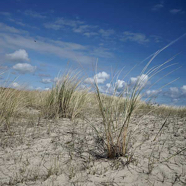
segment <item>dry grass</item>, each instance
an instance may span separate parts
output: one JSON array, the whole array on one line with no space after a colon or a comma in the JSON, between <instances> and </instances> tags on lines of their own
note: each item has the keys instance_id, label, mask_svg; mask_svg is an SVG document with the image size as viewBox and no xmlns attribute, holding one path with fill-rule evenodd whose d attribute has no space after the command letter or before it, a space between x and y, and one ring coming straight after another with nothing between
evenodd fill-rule
<instances>
[{"instance_id":1,"label":"dry grass","mask_svg":"<svg viewBox=\"0 0 186 186\"><path fill-rule=\"evenodd\" d=\"M88 185L88 180L104 177L102 181L98 179L96 184L111 185L116 181L116 185L125 185L124 180L120 179L124 172L127 178L131 179L131 170L133 171L135 179L142 177L144 183L147 178L143 176L148 174L148 179L153 182L155 175L160 173L159 168L164 167L162 175L165 176L156 185L162 182L166 182L169 176L164 175L167 171L166 164L176 171L181 180L173 176L169 180L170 183L185 183L183 179L185 175L184 170L176 169L177 162L174 164L167 163L178 157L180 166L184 168L185 156L184 136L185 134L184 126L186 115L186 108L172 107L162 105L158 106L151 105L141 101L141 94L143 87L139 81L131 87L126 87L123 92L118 92L117 84L113 83L114 90L111 96L100 93L99 87L95 80L95 92L90 93L87 89L80 89L81 80L78 73L67 73L60 77L58 82L54 85L52 90L46 91L37 91L19 90L8 88L0 88L0 118L1 126L7 130L0 130L0 148L2 156L1 161L1 169L0 173L3 178L0 183L7 185L20 185L24 184L43 185L60 185L64 180L66 185ZM101 160L96 157L94 152L102 152L106 148L107 155ZM117 179L114 178L119 171ZM139 179L135 184L141 183ZM59 177L59 184L56 183ZM130 170L127 168L130 164ZM152 185L147 182L146 185ZM183 125L183 129L179 127Z\"/></svg>"},{"instance_id":2,"label":"dry grass","mask_svg":"<svg viewBox=\"0 0 186 186\"><path fill-rule=\"evenodd\" d=\"M98 136L104 139L104 143L107 149L107 158L114 158L120 156L127 156L128 145L130 138L130 134L129 136L128 130L130 123L131 117L133 114L138 112L138 110L142 105L140 100L144 95L143 91L147 84L146 78L147 76L149 81L151 79L162 71L174 65L169 63L173 58L168 60L162 64L148 69L153 59L159 54L159 50L150 60L145 66L139 75L137 81L133 84L126 84L123 90L119 90L119 86L117 82L119 74L117 77L113 77L110 85L111 85L109 89L111 96L109 97L102 94L100 88L98 84L97 75L94 76L94 82L92 85L95 90L95 94L98 104L98 106L103 122L104 129L100 132L94 127L93 127L97 133ZM173 72L174 70L166 74L161 77L152 84L149 88L151 88L155 85L165 77ZM163 113L168 112L170 115L170 109L164 109ZM160 87L160 89L166 86L172 82L170 82ZM125 77L122 80L131 72L129 71ZM151 113L154 110L150 110ZM149 112L149 108L147 112ZM120 74L121 72L117 73Z\"/></svg>"},{"instance_id":3,"label":"dry grass","mask_svg":"<svg viewBox=\"0 0 186 186\"><path fill-rule=\"evenodd\" d=\"M87 100L88 91L86 90L80 90L79 88L81 81L79 78L79 73L73 73L67 72L69 73L65 74L59 78L57 79L59 79L55 84L51 91L48 91L44 99L43 109L42 110L43 115L47 118L70 118L72 119L80 115L81 115L82 110L84 107L85 103Z\"/></svg>"},{"instance_id":4,"label":"dry grass","mask_svg":"<svg viewBox=\"0 0 186 186\"><path fill-rule=\"evenodd\" d=\"M22 93L23 93L22 91L10 88L0 88L0 120L1 126L4 126L4 129L10 131L11 129L11 124L14 120L19 112L23 109L25 105L25 101Z\"/></svg>"},{"instance_id":5,"label":"dry grass","mask_svg":"<svg viewBox=\"0 0 186 186\"><path fill-rule=\"evenodd\" d=\"M40 110L42 107L44 103L44 101L48 93L47 91L31 90L24 90L23 93L25 95L23 95L25 98L26 104L27 102L26 106L31 108L38 109Z\"/></svg>"}]
</instances>

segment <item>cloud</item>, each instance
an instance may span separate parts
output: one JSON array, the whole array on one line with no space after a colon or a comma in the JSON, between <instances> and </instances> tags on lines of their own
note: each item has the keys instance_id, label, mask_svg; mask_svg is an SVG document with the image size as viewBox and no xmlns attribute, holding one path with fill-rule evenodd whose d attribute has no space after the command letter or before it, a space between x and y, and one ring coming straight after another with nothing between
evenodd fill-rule
<instances>
[{"instance_id":1,"label":"cloud","mask_svg":"<svg viewBox=\"0 0 186 186\"><path fill-rule=\"evenodd\" d=\"M118 93L123 92L125 88L127 85L127 83L125 81L121 80L118 79L113 86L111 83L107 83L106 86L105 94L106 93L107 93L111 94L115 92Z\"/></svg>"},{"instance_id":2,"label":"cloud","mask_svg":"<svg viewBox=\"0 0 186 186\"><path fill-rule=\"evenodd\" d=\"M54 80L55 84L56 83L60 81L60 78L59 77L55 77Z\"/></svg>"},{"instance_id":3,"label":"cloud","mask_svg":"<svg viewBox=\"0 0 186 186\"><path fill-rule=\"evenodd\" d=\"M183 87L181 87L182 93L185 94L186 94L186 85L183 85Z\"/></svg>"},{"instance_id":4,"label":"cloud","mask_svg":"<svg viewBox=\"0 0 186 186\"><path fill-rule=\"evenodd\" d=\"M94 78L87 78L83 81L88 84L93 84L94 82Z\"/></svg>"},{"instance_id":5,"label":"cloud","mask_svg":"<svg viewBox=\"0 0 186 186\"><path fill-rule=\"evenodd\" d=\"M61 25L59 25L55 23L44 23L44 25L43 23L44 27L48 29L59 30L62 28Z\"/></svg>"},{"instance_id":6,"label":"cloud","mask_svg":"<svg viewBox=\"0 0 186 186\"><path fill-rule=\"evenodd\" d=\"M19 21L14 20L16 19L9 18L8 20L15 23L15 24L19 25L23 27L27 26L29 26Z\"/></svg>"},{"instance_id":7,"label":"cloud","mask_svg":"<svg viewBox=\"0 0 186 186\"><path fill-rule=\"evenodd\" d=\"M170 87L168 91L164 93L164 95L167 99L167 97L171 99L171 102L177 103L178 102L183 105L184 104L186 103L185 100L186 102L186 85L183 85L183 86L179 88L180 87Z\"/></svg>"},{"instance_id":8,"label":"cloud","mask_svg":"<svg viewBox=\"0 0 186 186\"><path fill-rule=\"evenodd\" d=\"M12 18L8 18L8 21L13 22L13 23L18 25L22 27L32 28L33 29L37 29L38 31L38 27L29 25L30 24L26 24L18 20ZM28 32L24 30L24 32L23 30L19 30L19 31L27 33L28 35Z\"/></svg>"},{"instance_id":9,"label":"cloud","mask_svg":"<svg viewBox=\"0 0 186 186\"><path fill-rule=\"evenodd\" d=\"M158 11L164 7L163 3L158 3L160 4L157 4L152 7L152 11Z\"/></svg>"},{"instance_id":10,"label":"cloud","mask_svg":"<svg viewBox=\"0 0 186 186\"><path fill-rule=\"evenodd\" d=\"M98 26L84 24L84 22L79 20L73 20L62 18L58 18L55 22L51 23L45 23L43 24L45 28L50 29L59 30L64 29L62 30L70 29L75 33L81 34L88 37L99 35L99 33L95 31L91 31L94 29L98 27Z\"/></svg>"},{"instance_id":11,"label":"cloud","mask_svg":"<svg viewBox=\"0 0 186 186\"><path fill-rule=\"evenodd\" d=\"M22 26L23 27L27 26L27 25L19 21L15 21L16 24ZM32 28L34 28L33 26Z\"/></svg>"},{"instance_id":12,"label":"cloud","mask_svg":"<svg viewBox=\"0 0 186 186\"><path fill-rule=\"evenodd\" d=\"M34 11L30 10L26 10L25 12L24 10L24 14L31 17L35 18L44 19L47 17L45 16L40 13L38 13Z\"/></svg>"},{"instance_id":13,"label":"cloud","mask_svg":"<svg viewBox=\"0 0 186 186\"><path fill-rule=\"evenodd\" d=\"M125 81L117 79L119 80L116 81L116 85L117 89L121 89L125 87L127 84Z\"/></svg>"},{"instance_id":14,"label":"cloud","mask_svg":"<svg viewBox=\"0 0 186 186\"><path fill-rule=\"evenodd\" d=\"M41 81L42 83L47 84L52 82L53 81L49 78L43 78Z\"/></svg>"},{"instance_id":15,"label":"cloud","mask_svg":"<svg viewBox=\"0 0 186 186\"><path fill-rule=\"evenodd\" d=\"M174 14L179 14L177 13L182 14L185 12L181 10L183 9L173 9L169 11L171 12L169 13Z\"/></svg>"},{"instance_id":16,"label":"cloud","mask_svg":"<svg viewBox=\"0 0 186 186\"><path fill-rule=\"evenodd\" d=\"M103 37L107 37L114 34L116 32L112 29L104 30L105 29L100 29L99 32Z\"/></svg>"},{"instance_id":17,"label":"cloud","mask_svg":"<svg viewBox=\"0 0 186 186\"><path fill-rule=\"evenodd\" d=\"M108 29L106 30L102 29L98 29L98 26L96 25L91 25L85 24L85 22L84 21L76 20L67 19L63 17L62 18L58 18L56 21L52 22L48 22L43 24L45 28L49 29L58 30L70 30L74 32L75 33L81 34L87 37L97 36L99 35L103 37L109 37L109 36L114 34L116 32L112 29Z\"/></svg>"},{"instance_id":18,"label":"cloud","mask_svg":"<svg viewBox=\"0 0 186 186\"><path fill-rule=\"evenodd\" d=\"M147 90L146 93L147 96L155 96L161 92L161 90Z\"/></svg>"},{"instance_id":19,"label":"cloud","mask_svg":"<svg viewBox=\"0 0 186 186\"><path fill-rule=\"evenodd\" d=\"M133 33L128 31L124 31L126 32L123 32L123 34L120 39L120 40L125 42L128 41L136 42L140 44L143 44L149 42L149 38L148 40L145 35L141 33Z\"/></svg>"},{"instance_id":20,"label":"cloud","mask_svg":"<svg viewBox=\"0 0 186 186\"><path fill-rule=\"evenodd\" d=\"M1 63L0 65L0 71L3 70L3 71L8 69L8 66L3 66Z\"/></svg>"},{"instance_id":21,"label":"cloud","mask_svg":"<svg viewBox=\"0 0 186 186\"><path fill-rule=\"evenodd\" d=\"M59 18L54 22L57 24L67 26L74 27L78 25L84 24L84 22L82 21L76 20L72 20L63 18Z\"/></svg>"},{"instance_id":22,"label":"cloud","mask_svg":"<svg viewBox=\"0 0 186 186\"><path fill-rule=\"evenodd\" d=\"M91 84L95 82L95 81L99 84L103 84L104 83L106 79L100 78L95 78L97 79L93 78L87 78L87 80L86 78L84 82L88 84Z\"/></svg>"},{"instance_id":23,"label":"cloud","mask_svg":"<svg viewBox=\"0 0 186 186\"><path fill-rule=\"evenodd\" d=\"M88 37L95 36L99 34L95 32L87 32L82 35L84 35Z\"/></svg>"},{"instance_id":24,"label":"cloud","mask_svg":"<svg viewBox=\"0 0 186 186\"><path fill-rule=\"evenodd\" d=\"M84 46L76 43L67 42L59 41L51 41L52 43L60 47L62 47L67 50L71 50L76 51L81 50L85 50L89 49Z\"/></svg>"},{"instance_id":25,"label":"cloud","mask_svg":"<svg viewBox=\"0 0 186 186\"><path fill-rule=\"evenodd\" d=\"M38 42L34 42L35 38L27 37L25 37L17 35L12 36L8 34L1 34L0 32L0 40L3 39L4 43L0 42L0 46L5 47L15 47L24 48L34 50L41 53L54 54L64 59L78 62L86 64L89 64L95 62L95 57L88 56L88 51L87 51L89 48L85 46L74 43L50 40L46 38L38 38L40 39L36 41Z\"/></svg>"},{"instance_id":26,"label":"cloud","mask_svg":"<svg viewBox=\"0 0 186 186\"><path fill-rule=\"evenodd\" d=\"M11 61L16 62L18 62L29 61L28 54L24 49L19 49L21 50L18 50L10 54L6 54L6 58Z\"/></svg>"},{"instance_id":27,"label":"cloud","mask_svg":"<svg viewBox=\"0 0 186 186\"><path fill-rule=\"evenodd\" d=\"M164 95L173 99L177 99L186 98L186 85L184 85L180 88L176 87L170 87L168 92L164 93L166 94Z\"/></svg>"},{"instance_id":28,"label":"cloud","mask_svg":"<svg viewBox=\"0 0 186 186\"><path fill-rule=\"evenodd\" d=\"M163 96L166 98L169 98L170 99L172 103L175 103L173 104L180 102L178 103L182 105L186 104L186 85L183 85L181 88L177 87L170 87L168 91L164 92Z\"/></svg>"},{"instance_id":29,"label":"cloud","mask_svg":"<svg viewBox=\"0 0 186 186\"><path fill-rule=\"evenodd\" d=\"M58 30L63 29L65 29L67 27L73 28L74 32L78 32L79 31L75 29L78 27L78 26L83 24L85 22L77 20L73 20L62 18L58 18L57 20L52 23L45 23L43 24L45 28L50 29ZM80 33L82 29L84 29L88 26L84 25L84 28L82 27L79 29Z\"/></svg>"},{"instance_id":30,"label":"cloud","mask_svg":"<svg viewBox=\"0 0 186 186\"><path fill-rule=\"evenodd\" d=\"M97 48L96 48L90 52L90 54L96 56L104 58L113 58L114 56L114 54L110 52L109 51L107 48L99 47Z\"/></svg>"},{"instance_id":31,"label":"cloud","mask_svg":"<svg viewBox=\"0 0 186 186\"><path fill-rule=\"evenodd\" d=\"M97 28L97 26L87 25L80 25L79 27L75 27L73 28L73 32L78 33L83 33L87 32L91 29Z\"/></svg>"},{"instance_id":32,"label":"cloud","mask_svg":"<svg viewBox=\"0 0 186 186\"><path fill-rule=\"evenodd\" d=\"M138 86L145 86L147 84L148 80L148 75L144 74L140 75L142 76L132 77L130 79L131 85L135 85L137 82Z\"/></svg>"},{"instance_id":33,"label":"cloud","mask_svg":"<svg viewBox=\"0 0 186 186\"><path fill-rule=\"evenodd\" d=\"M45 74L39 73L38 76L41 77L46 77L44 78L49 77L50 77L50 74Z\"/></svg>"},{"instance_id":34,"label":"cloud","mask_svg":"<svg viewBox=\"0 0 186 186\"><path fill-rule=\"evenodd\" d=\"M106 86L107 88L111 88L112 84L111 86L111 83L107 83Z\"/></svg>"},{"instance_id":35,"label":"cloud","mask_svg":"<svg viewBox=\"0 0 186 186\"><path fill-rule=\"evenodd\" d=\"M7 16L11 16L11 13L7 12L0 12L0 15Z\"/></svg>"},{"instance_id":36,"label":"cloud","mask_svg":"<svg viewBox=\"0 0 186 186\"><path fill-rule=\"evenodd\" d=\"M13 27L11 27L3 23L0 23L0 30L1 32L5 32L8 33L6 32L15 33L20 33L21 31Z\"/></svg>"},{"instance_id":37,"label":"cloud","mask_svg":"<svg viewBox=\"0 0 186 186\"><path fill-rule=\"evenodd\" d=\"M34 89L38 90L42 90L42 88L40 87L38 87Z\"/></svg>"},{"instance_id":38,"label":"cloud","mask_svg":"<svg viewBox=\"0 0 186 186\"><path fill-rule=\"evenodd\" d=\"M53 22L45 23L43 24L45 28L50 29L58 30L63 29L71 29L73 32L81 34L88 37L100 35L104 37L107 37L114 34L116 32L112 29L104 30L105 29L94 30L99 27L96 25L89 25L85 24L85 22L78 20L74 20L63 18L58 18L57 20Z\"/></svg>"},{"instance_id":39,"label":"cloud","mask_svg":"<svg viewBox=\"0 0 186 186\"><path fill-rule=\"evenodd\" d=\"M124 93L126 86L127 88L127 83L125 81L121 80L118 79L114 84L108 83L107 83L105 87L102 87L102 89L103 91L101 92L105 92L107 94L117 94L115 95L122 93Z\"/></svg>"},{"instance_id":40,"label":"cloud","mask_svg":"<svg viewBox=\"0 0 186 186\"><path fill-rule=\"evenodd\" d=\"M100 72L93 77L94 78L89 78L85 79L85 81L84 82L88 84L91 84L95 82L95 81L99 84L103 84L108 78L109 80L110 75L103 71L104 72Z\"/></svg>"},{"instance_id":41,"label":"cloud","mask_svg":"<svg viewBox=\"0 0 186 186\"><path fill-rule=\"evenodd\" d=\"M175 103L176 103L180 100L178 99L173 99L172 101Z\"/></svg>"},{"instance_id":42,"label":"cloud","mask_svg":"<svg viewBox=\"0 0 186 186\"><path fill-rule=\"evenodd\" d=\"M74 62L78 62L84 64L91 64L95 62L96 58L101 57L112 56L113 58L113 53L108 50L109 49L103 48L99 48L92 46L87 46L75 43L70 42L66 42L58 40L54 40L42 37L30 37L27 35L23 36L25 35L20 34L22 33L16 34L0 33L0 48L7 49L12 49L23 48L26 50L33 50L37 52L37 53L46 54L48 55L51 54L55 55L63 59L68 60Z\"/></svg>"},{"instance_id":43,"label":"cloud","mask_svg":"<svg viewBox=\"0 0 186 186\"><path fill-rule=\"evenodd\" d=\"M94 76L95 78L100 79L107 79L111 76L110 75L103 71L104 72L100 72Z\"/></svg>"},{"instance_id":44,"label":"cloud","mask_svg":"<svg viewBox=\"0 0 186 186\"><path fill-rule=\"evenodd\" d=\"M162 37L161 36L151 35L150 37L156 42L154 43L158 43L162 42Z\"/></svg>"},{"instance_id":45,"label":"cloud","mask_svg":"<svg viewBox=\"0 0 186 186\"><path fill-rule=\"evenodd\" d=\"M38 67L34 66L33 66L27 63L19 63L13 66L14 71L15 70L18 71L18 72L23 74L28 73L33 73L36 69Z\"/></svg>"},{"instance_id":46,"label":"cloud","mask_svg":"<svg viewBox=\"0 0 186 186\"><path fill-rule=\"evenodd\" d=\"M23 88L22 87L22 86L16 82L12 82L14 83L11 83L11 87L17 89Z\"/></svg>"},{"instance_id":47,"label":"cloud","mask_svg":"<svg viewBox=\"0 0 186 186\"><path fill-rule=\"evenodd\" d=\"M178 97L178 96L180 93L178 88L176 87L170 87L170 97L174 98Z\"/></svg>"},{"instance_id":48,"label":"cloud","mask_svg":"<svg viewBox=\"0 0 186 186\"><path fill-rule=\"evenodd\" d=\"M23 89L32 90L33 88L33 86L29 86L25 84L25 85L22 84L21 86L20 84L16 82L12 82L10 85L11 88L18 89Z\"/></svg>"}]
</instances>

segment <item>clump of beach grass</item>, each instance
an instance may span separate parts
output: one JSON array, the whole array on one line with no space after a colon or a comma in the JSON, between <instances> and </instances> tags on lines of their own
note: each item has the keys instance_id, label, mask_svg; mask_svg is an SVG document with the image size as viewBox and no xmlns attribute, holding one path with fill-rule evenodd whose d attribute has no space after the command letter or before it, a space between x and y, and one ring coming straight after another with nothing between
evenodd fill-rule
<instances>
[{"instance_id":1,"label":"clump of beach grass","mask_svg":"<svg viewBox=\"0 0 186 186\"><path fill-rule=\"evenodd\" d=\"M9 88L1 87L0 90L0 120L1 126L3 126L5 130L11 131L11 124L17 116L17 115L22 108L23 110L23 108L25 104L24 96L22 95L22 91L20 90Z\"/></svg>"},{"instance_id":2,"label":"clump of beach grass","mask_svg":"<svg viewBox=\"0 0 186 186\"><path fill-rule=\"evenodd\" d=\"M26 105L29 108L36 109L40 110L41 109L43 104L44 104L44 100L48 93L46 92L48 91L32 90L23 90L23 93L25 97Z\"/></svg>"},{"instance_id":3,"label":"clump of beach grass","mask_svg":"<svg viewBox=\"0 0 186 186\"><path fill-rule=\"evenodd\" d=\"M68 118L72 119L76 117L81 114L82 110L84 107L88 93L88 90L84 89L80 89L81 79L79 76L81 74L78 72L68 72L63 75L63 76L56 78L58 79L55 83L52 89L48 91L45 97L45 99L42 112L46 118Z\"/></svg>"},{"instance_id":4,"label":"clump of beach grass","mask_svg":"<svg viewBox=\"0 0 186 186\"><path fill-rule=\"evenodd\" d=\"M138 77L137 81L133 84L126 84L123 90L119 90L119 86L117 82L120 72L118 73L117 77L113 77L113 78L110 84L110 97L103 94L101 92L96 76L94 76L94 81L93 85L99 109L103 122L104 129L100 131L97 130L95 126L93 126L98 136L104 139L104 143L106 147L107 155L108 158L113 158L121 156L127 156L128 150L128 145L131 135L131 131L129 134L129 128L132 116L135 112L140 107L141 103L141 99L144 95L143 89L147 86L148 81L145 79L149 80L164 70L176 64L168 64L174 57L168 60L162 64L151 68L148 71L148 68L152 61L162 50L156 52L150 60L145 66ZM171 73L176 70L174 70L159 78L156 82L152 84L148 87L149 89L156 84L162 79ZM168 84L163 85L160 89L169 84L173 82L169 82ZM123 79L130 73L130 71ZM113 80L116 79L116 81Z\"/></svg>"}]
</instances>

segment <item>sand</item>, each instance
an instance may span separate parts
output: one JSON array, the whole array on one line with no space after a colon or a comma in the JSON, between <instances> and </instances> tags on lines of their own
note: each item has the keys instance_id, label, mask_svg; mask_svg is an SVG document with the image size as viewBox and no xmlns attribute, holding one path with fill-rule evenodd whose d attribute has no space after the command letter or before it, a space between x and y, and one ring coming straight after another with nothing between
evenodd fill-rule
<instances>
[{"instance_id":1,"label":"sand","mask_svg":"<svg viewBox=\"0 0 186 186\"><path fill-rule=\"evenodd\" d=\"M34 114L32 118L26 119L22 118L15 121L12 127L13 134L11 135L2 128L0 132L0 185L10 185L23 186L28 185L41 186L66 186L70 185L85 186L103 185L130 186L171 186L186 185L186 151L179 152L186 147L186 118L169 117L166 124L158 135L158 133L166 117L160 117L156 115L147 115L143 117L133 116L130 128L132 132L131 140L129 144L129 152L134 154L130 163L127 162L127 157L120 157L113 159L107 159L103 148L101 139L98 139L91 125L97 126L101 131L102 123L101 117L88 118L90 121L84 121L80 119L73 121L66 119L53 120L39 119Z\"/></svg>"}]
</instances>

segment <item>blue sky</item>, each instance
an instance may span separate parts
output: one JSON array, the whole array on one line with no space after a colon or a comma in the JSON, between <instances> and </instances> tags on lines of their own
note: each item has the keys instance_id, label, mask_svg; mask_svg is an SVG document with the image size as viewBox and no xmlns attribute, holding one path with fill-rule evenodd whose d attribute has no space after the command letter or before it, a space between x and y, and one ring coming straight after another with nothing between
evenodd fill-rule
<instances>
[{"instance_id":1,"label":"blue sky","mask_svg":"<svg viewBox=\"0 0 186 186\"><path fill-rule=\"evenodd\" d=\"M156 102L165 104L178 105L186 105L186 35L186 4L185 0L170 0L158 1L140 0L142 1L133 0L129 1L123 0L112 1L108 0L93 1L59 0L0 0L0 63L1 71L6 71L1 81L18 77L11 85L12 87L19 88L24 85L31 89L37 89L44 90L50 88L60 70L62 73L67 67L67 62L74 69L78 67L86 74L87 78L84 83L87 84L91 82L95 74L92 66L98 59L98 75L100 88L107 89L112 78L112 72L116 72L125 67L120 76L117 82L121 90L126 84L131 84L141 77L140 72L149 59L138 65L123 81L122 77L136 64L139 63L158 50L175 40L175 42L159 54L153 61L149 68L153 66L161 64L175 55L177 55L171 63L179 63L171 67L156 75L153 81L147 76L143 76L143 80L148 82L149 87L157 80L169 72L181 66L181 68L163 79L156 85L143 91L146 97L150 95L157 96ZM172 81L177 78L180 78L163 89L160 89L163 85Z\"/></svg>"}]
</instances>

